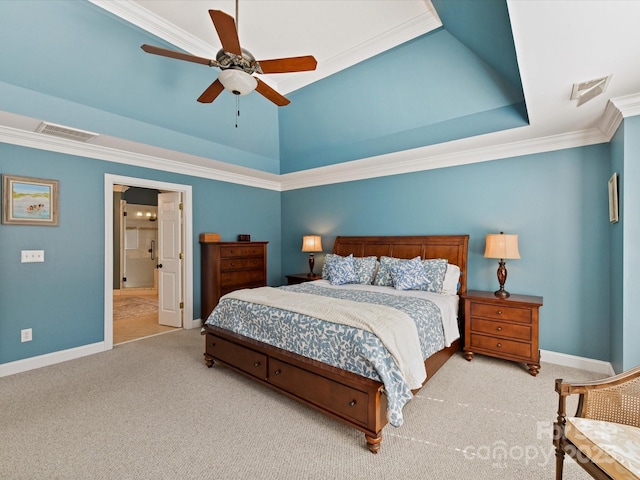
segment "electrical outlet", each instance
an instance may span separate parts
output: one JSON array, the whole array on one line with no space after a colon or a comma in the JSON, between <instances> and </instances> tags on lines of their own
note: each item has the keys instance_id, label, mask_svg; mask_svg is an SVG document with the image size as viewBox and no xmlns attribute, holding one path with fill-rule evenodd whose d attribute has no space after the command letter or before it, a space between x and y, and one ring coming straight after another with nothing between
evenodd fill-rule
<instances>
[{"instance_id":1,"label":"electrical outlet","mask_svg":"<svg viewBox=\"0 0 640 480\"><path fill-rule=\"evenodd\" d=\"M21 342L27 342L32 341L32 329L30 328L26 329L22 329L21 332Z\"/></svg>"},{"instance_id":2,"label":"electrical outlet","mask_svg":"<svg viewBox=\"0 0 640 480\"><path fill-rule=\"evenodd\" d=\"M44 250L21 250L21 263L25 263L44 262Z\"/></svg>"}]
</instances>

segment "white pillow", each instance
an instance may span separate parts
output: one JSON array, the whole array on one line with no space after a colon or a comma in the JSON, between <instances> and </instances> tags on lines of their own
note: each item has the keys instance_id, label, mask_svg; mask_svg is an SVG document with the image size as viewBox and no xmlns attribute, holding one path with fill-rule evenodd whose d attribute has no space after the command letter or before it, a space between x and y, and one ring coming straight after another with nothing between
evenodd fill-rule
<instances>
[{"instance_id":1,"label":"white pillow","mask_svg":"<svg viewBox=\"0 0 640 480\"><path fill-rule=\"evenodd\" d=\"M461 272L459 267L452 264L448 264L444 279L443 284L441 291L442 294L457 295L459 288L459 283Z\"/></svg>"}]
</instances>

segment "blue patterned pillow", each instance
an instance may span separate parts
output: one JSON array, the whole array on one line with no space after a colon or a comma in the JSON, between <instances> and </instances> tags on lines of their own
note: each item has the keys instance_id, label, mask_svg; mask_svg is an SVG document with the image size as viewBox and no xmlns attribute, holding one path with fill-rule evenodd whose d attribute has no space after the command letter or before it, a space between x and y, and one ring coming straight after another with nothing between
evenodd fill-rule
<instances>
[{"instance_id":1,"label":"blue patterned pillow","mask_svg":"<svg viewBox=\"0 0 640 480\"><path fill-rule=\"evenodd\" d=\"M353 259L354 268L358 278L358 282L349 282L352 283L356 283L369 285L372 284L376 269L376 262L377 258L376 256L362 257L353 257L350 255ZM322 270L322 278L330 281L331 279L329 268L330 264L336 259L340 259L349 258L334 254L325 254L324 264Z\"/></svg>"},{"instance_id":2,"label":"blue patterned pillow","mask_svg":"<svg viewBox=\"0 0 640 480\"><path fill-rule=\"evenodd\" d=\"M353 256L349 255L348 257L342 257L336 256L329 264L328 268L329 276L329 280L332 285L338 285L358 283L358 277L355 270Z\"/></svg>"},{"instance_id":3,"label":"blue patterned pillow","mask_svg":"<svg viewBox=\"0 0 640 480\"><path fill-rule=\"evenodd\" d=\"M370 256L366 257L354 257L354 266L358 279L359 284L367 285L371 285L373 281L375 274L376 269L377 257L375 256Z\"/></svg>"},{"instance_id":4,"label":"blue patterned pillow","mask_svg":"<svg viewBox=\"0 0 640 480\"><path fill-rule=\"evenodd\" d=\"M390 269L391 275L394 285L397 290L414 290L419 289L429 281L429 278L419 256L413 259L395 263Z\"/></svg>"},{"instance_id":5,"label":"blue patterned pillow","mask_svg":"<svg viewBox=\"0 0 640 480\"><path fill-rule=\"evenodd\" d=\"M427 281L419 287L419 290L437 293L441 293L444 281L448 263L446 259L432 259L428 260L422 260L422 264L427 276Z\"/></svg>"},{"instance_id":6,"label":"blue patterned pillow","mask_svg":"<svg viewBox=\"0 0 640 480\"><path fill-rule=\"evenodd\" d=\"M330 280L329 271L329 266L333 259L340 256L333 254L326 254L324 260L324 264L322 268L322 278L326 280Z\"/></svg>"},{"instance_id":7,"label":"blue patterned pillow","mask_svg":"<svg viewBox=\"0 0 640 480\"><path fill-rule=\"evenodd\" d=\"M373 284L377 286L393 286L393 280L391 277L391 273L390 269L399 262L407 261L402 259L392 257L382 256L380 259L378 271L375 277Z\"/></svg>"}]
</instances>

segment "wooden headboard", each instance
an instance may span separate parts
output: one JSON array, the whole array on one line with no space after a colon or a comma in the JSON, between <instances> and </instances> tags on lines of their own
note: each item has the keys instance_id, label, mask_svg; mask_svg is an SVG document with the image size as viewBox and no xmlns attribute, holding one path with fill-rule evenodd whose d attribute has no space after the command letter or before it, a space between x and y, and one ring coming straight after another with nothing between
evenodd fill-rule
<instances>
[{"instance_id":1,"label":"wooden headboard","mask_svg":"<svg viewBox=\"0 0 640 480\"><path fill-rule=\"evenodd\" d=\"M419 256L423 259L446 258L449 263L459 266L461 271L459 295L466 293L467 275L467 260L469 235L440 235L438 236L339 236L335 238L333 253L343 256L351 254L357 257L372 256L386 256L400 258L412 258Z\"/></svg>"}]
</instances>

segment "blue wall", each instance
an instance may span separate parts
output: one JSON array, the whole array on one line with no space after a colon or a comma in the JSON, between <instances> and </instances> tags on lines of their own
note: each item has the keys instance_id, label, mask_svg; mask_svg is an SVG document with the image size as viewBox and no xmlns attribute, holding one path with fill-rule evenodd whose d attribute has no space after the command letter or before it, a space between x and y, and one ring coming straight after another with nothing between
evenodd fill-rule
<instances>
[{"instance_id":1,"label":"blue wall","mask_svg":"<svg viewBox=\"0 0 640 480\"><path fill-rule=\"evenodd\" d=\"M324 252L331 252L335 235L470 234L468 288L495 291L497 262L483 258L484 234L502 232L519 234L521 259L507 262L508 273L507 290L516 293L544 296L544 305L541 310L540 333L541 348L549 350L608 361L610 357L609 286L609 252L610 244L606 183L609 176L609 145L592 146L469 165L284 192L282 196L282 214L283 274L305 272L307 255L300 252L301 235L313 233L322 235ZM317 255L317 272L322 264L323 255Z\"/></svg>"},{"instance_id":2,"label":"blue wall","mask_svg":"<svg viewBox=\"0 0 640 480\"><path fill-rule=\"evenodd\" d=\"M102 341L104 333L104 173L173 183L192 185L193 202L194 316L198 318L200 309L200 257L198 234L202 232L219 232L224 240L235 240L238 233L251 233L252 239L268 241L268 280L270 284L280 284L281 275L280 214L280 193L276 192L181 175L15 146L0 143L0 173L54 179L60 181L60 225L55 227L0 225L0 364ZM20 252L24 249L45 249L45 263L20 264ZM24 328L33 328L33 342L20 343L20 330Z\"/></svg>"}]
</instances>

